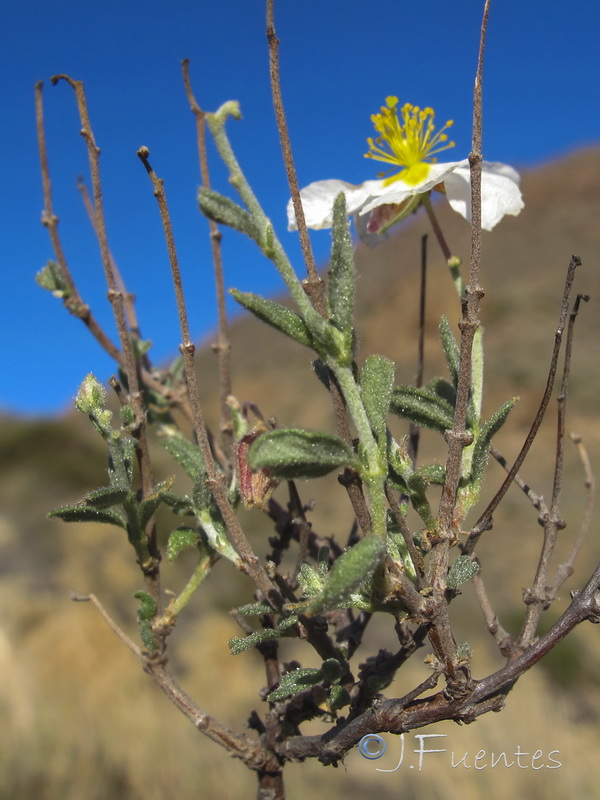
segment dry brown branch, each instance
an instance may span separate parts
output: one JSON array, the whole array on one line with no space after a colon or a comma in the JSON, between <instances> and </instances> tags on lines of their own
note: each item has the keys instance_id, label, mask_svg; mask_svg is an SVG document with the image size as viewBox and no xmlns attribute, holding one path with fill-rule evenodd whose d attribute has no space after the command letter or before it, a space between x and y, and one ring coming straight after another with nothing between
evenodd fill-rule
<instances>
[{"instance_id":1,"label":"dry brown branch","mask_svg":"<svg viewBox=\"0 0 600 800\"><path fill-rule=\"evenodd\" d=\"M231 465L233 441L233 431L231 421L231 412L228 400L232 393L231 372L231 344L229 338L225 296L224 275L221 250L222 232L213 220L208 220L214 272L215 277L218 320L218 338L215 347L218 357L221 420L220 424L223 447ZM185 59L182 63L183 79L187 98L195 118L198 153L202 183L209 190L211 185L206 146L206 130L205 115L197 101L193 92L189 75L189 60Z\"/></svg>"},{"instance_id":2,"label":"dry brown branch","mask_svg":"<svg viewBox=\"0 0 600 800\"><path fill-rule=\"evenodd\" d=\"M81 319L104 350L117 362L122 363L122 355L117 347L104 332L92 314L88 306L80 296L69 269L58 231L59 218L53 211L51 184L47 153L43 111L42 80L35 84L35 100L38 142L40 157L41 171L44 199L44 209L42 213L42 223L48 230L57 261L70 289L70 295L63 299L64 304L73 315Z\"/></svg>"},{"instance_id":3,"label":"dry brown branch","mask_svg":"<svg viewBox=\"0 0 600 800\"><path fill-rule=\"evenodd\" d=\"M564 328L568 312L569 300L576 268L581 265L581 259L577 256L572 256L567 272L559 321L555 334L555 339L546 386L539 408L523 445L505 480L481 516L471 532L463 550L467 554L472 553L482 533L490 527L493 515L495 511L514 479L525 459L536 437L546 412L553 389Z\"/></svg>"}]
</instances>

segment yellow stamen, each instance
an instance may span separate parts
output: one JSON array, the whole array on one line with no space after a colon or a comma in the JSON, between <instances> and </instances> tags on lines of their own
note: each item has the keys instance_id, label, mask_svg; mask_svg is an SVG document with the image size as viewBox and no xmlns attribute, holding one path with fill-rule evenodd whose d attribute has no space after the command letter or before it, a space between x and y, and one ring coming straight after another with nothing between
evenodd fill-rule
<instances>
[{"instance_id":1,"label":"yellow stamen","mask_svg":"<svg viewBox=\"0 0 600 800\"><path fill-rule=\"evenodd\" d=\"M389 184L400 179L411 185L416 185L426 180L431 164L436 161L434 154L455 146L455 142L449 142L445 131L453 125L453 121L449 121L434 135L435 126L434 121L435 115L433 109L429 108L422 109L407 103L400 110L403 124L400 123L396 109L398 97L387 97L386 106L381 108L381 113L372 115L371 119L378 134L376 138L367 138L370 150L365 157L385 162L401 169L399 173L387 178L385 183Z\"/></svg>"}]
</instances>

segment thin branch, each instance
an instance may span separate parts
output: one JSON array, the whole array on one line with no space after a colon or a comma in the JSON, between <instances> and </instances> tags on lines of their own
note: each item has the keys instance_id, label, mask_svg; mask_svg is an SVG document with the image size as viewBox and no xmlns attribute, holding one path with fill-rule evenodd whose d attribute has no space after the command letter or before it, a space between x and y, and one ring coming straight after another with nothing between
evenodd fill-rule
<instances>
[{"instance_id":1,"label":"thin branch","mask_svg":"<svg viewBox=\"0 0 600 800\"><path fill-rule=\"evenodd\" d=\"M131 332L135 335L138 340L141 338L140 330L134 303L135 299L133 294L127 292L124 282L113 256L109 250L109 256L111 264L111 268L114 275L116 284L119 290L122 294L128 326ZM88 190L81 176L77 182L77 187L81 193L83 202L91 224L95 234L98 238L98 229L95 211Z\"/></svg>"},{"instance_id":2,"label":"thin branch","mask_svg":"<svg viewBox=\"0 0 600 800\"><path fill-rule=\"evenodd\" d=\"M515 484L528 498L534 508L542 514L547 514L548 510L543 496L536 493L531 488L521 477L517 472L513 478ZM492 444L490 448L490 454L503 468L508 474L511 470L505 457L498 451L496 447Z\"/></svg>"},{"instance_id":3,"label":"thin branch","mask_svg":"<svg viewBox=\"0 0 600 800\"><path fill-rule=\"evenodd\" d=\"M325 302L323 288L323 282L318 273L307 229L291 147L281 92L279 61L279 41L275 32L274 19L274 0L267 0L267 38L269 46L270 73L272 96L286 172L294 209L301 246L309 278L302 284L321 315L325 316Z\"/></svg>"},{"instance_id":4,"label":"thin branch","mask_svg":"<svg viewBox=\"0 0 600 800\"><path fill-rule=\"evenodd\" d=\"M459 299L463 300L465 293L464 283L460 275L459 269L461 264L461 260L452 254L446 240L438 221L432 204L429 195L425 194L422 198L422 203L426 210L431 225L439 245L450 271Z\"/></svg>"},{"instance_id":5,"label":"thin branch","mask_svg":"<svg viewBox=\"0 0 600 800\"><path fill-rule=\"evenodd\" d=\"M584 468L586 496L582 521L566 561L558 566L554 579L550 587L550 592L555 595L564 582L572 575L574 563L587 536L592 519L595 497L595 478L587 450L579 434L571 434L571 438L576 445Z\"/></svg>"},{"instance_id":6,"label":"thin branch","mask_svg":"<svg viewBox=\"0 0 600 800\"><path fill-rule=\"evenodd\" d=\"M562 382L558 399L557 448L551 507L550 512L552 517L558 515L558 506L562 484L564 461L564 448L566 405L570 376L571 359L573 343L574 327L578 314L581 301L586 302L590 299L588 295L577 294L569 319L566 339Z\"/></svg>"},{"instance_id":7,"label":"thin branch","mask_svg":"<svg viewBox=\"0 0 600 800\"><path fill-rule=\"evenodd\" d=\"M417 350L417 367L415 377L415 386L421 387L423 383L424 365L424 350L427 280L427 235L425 234L421 239L420 289L419 318ZM408 453L414 467L416 467L420 437L420 427L411 421L409 428Z\"/></svg>"},{"instance_id":8,"label":"thin branch","mask_svg":"<svg viewBox=\"0 0 600 800\"><path fill-rule=\"evenodd\" d=\"M543 543L532 587L525 592L524 599L528 606L520 637L520 643L528 643L533 640L541 614L554 601L555 595L547 584L551 561L557 544L559 532L566 527L566 523L562 520L559 509L559 501L562 485L563 472L566 404L570 374L570 368L574 326L582 296L578 294L569 318L565 347L563 374L558 400L557 430L555 464L551 505L549 513L541 518L544 529Z\"/></svg>"},{"instance_id":9,"label":"thin branch","mask_svg":"<svg viewBox=\"0 0 600 800\"><path fill-rule=\"evenodd\" d=\"M91 593L87 595L80 595L71 591L71 599L75 602L91 602L99 612L111 629L118 637L138 659L143 660L143 655L142 651L139 647L121 628L106 610L95 594Z\"/></svg>"},{"instance_id":10,"label":"thin branch","mask_svg":"<svg viewBox=\"0 0 600 800\"><path fill-rule=\"evenodd\" d=\"M512 651L514 643L513 637L508 633L500 623L498 618L491 605L481 574L477 572L472 579L477 598L485 619L488 631L493 635L498 645L500 651L503 655L508 657Z\"/></svg>"},{"instance_id":11,"label":"thin branch","mask_svg":"<svg viewBox=\"0 0 600 800\"><path fill-rule=\"evenodd\" d=\"M195 726L200 731L211 739L225 748L232 756L240 759L251 769L260 770L265 761L266 755L264 748L256 741L232 731L211 715L202 712L196 704L178 684L163 663L146 660L144 668L153 679L174 704Z\"/></svg>"},{"instance_id":12,"label":"thin branch","mask_svg":"<svg viewBox=\"0 0 600 800\"><path fill-rule=\"evenodd\" d=\"M42 81L38 81L35 86L35 102L38 140L44 200L44 209L42 213L42 223L48 230L57 262L70 290L70 295L63 298L63 303L73 315L81 319L104 350L118 363L122 363L122 355L118 348L104 332L81 297L78 291L69 269L58 231L59 218L54 214L44 124L42 92L43 85Z\"/></svg>"},{"instance_id":13,"label":"thin branch","mask_svg":"<svg viewBox=\"0 0 600 800\"><path fill-rule=\"evenodd\" d=\"M581 265L581 259L573 254L567 272L559 321L555 336L555 341L545 390L538 411L521 449L506 478L472 530L462 551L466 554L472 553L480 537L484 531L490 528L494 512L505 495L524 461L536 437L546 412L553 389L564 328L568 312L569 300L576 268Z\"/></svg>"},{"instance_id":14,"label":"thin branch","mask_svg":"<svg viewBox=\"0 0 600 800\"><path fill-rule=\"evenodd\" d=\"M184 360L187 384L194 425L194 430L205 464L207 475L206 485L212 493L218 506L233 543L245 566L247 572L268 601L272 603L276 610L280 610L283 603L280 593L274 587L257 557L254 553L228 500L226 488L214 462L199 396L194 360L195 346L191 340L187 313L180 270L164 187L164 181L157 177L148 160L149 152L148 147L141 147L137 153L150 178L158 204L168 252L176 298L182 341L180 347Z\"/></svg>"},{"instance_id":15,"label":"thin branch","mask_svg":"<svg viewBox=\"0 0 600 800\"><path fill-rule=\"evenodd\" d=\"M221 248L222 232L214 220L208 219L216 291L218 318L218 337L215 349L217 353L220 391L220 428L223 439L223 446L230 459L232 455L233 435L230 407L227 400L232 393L231 366L231 343L229 338L223 265ZM191 110L195 117L198 153L202 183L207 189L211 189L206 143L206 127L205 114L194 96L189 75L189 60L185 58L182 62L183 80L186 94Z\"/></svg>"}]
</instances>

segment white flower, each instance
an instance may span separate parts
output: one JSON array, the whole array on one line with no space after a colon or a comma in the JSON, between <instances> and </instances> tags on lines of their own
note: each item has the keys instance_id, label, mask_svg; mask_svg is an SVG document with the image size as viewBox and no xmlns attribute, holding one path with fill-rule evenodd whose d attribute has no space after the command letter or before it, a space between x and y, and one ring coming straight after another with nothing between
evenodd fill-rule
<instances>
[{"instance_id":1,"label":"white flower","mask_svg":"<svg viewBox=\"0 0 600 800\"><path fill-rule=\"evenodd\" d=\"M371 117L379 136L375 140L368 139L370 150L365 156L390 164L400 171L390 177L367 181L357 186L340 180L328 180L312 183L300 192L307 226L314 229L331 228L334 199L341 191L345 194L348 215L357 215L357 227L361 233L381 234L416 209L424 195L435 189L444 193L453 209L470 221L470 170L468 160L453 162L437 163L434 154L453 146L445 132L453 124L451 120L434 135L434 111L430 108L421 109L406 103L401 110L403 125L399 120L396 108L398 101L397 97L388 97L380 113ZM506 215L517 215L523 208L518 173L508 165L484 161L482 168L482 194L481 223L483 229L490 230ZM288 204L289 230L297 229L295 216L291 200Z\"/></svg>"}]
</instances>

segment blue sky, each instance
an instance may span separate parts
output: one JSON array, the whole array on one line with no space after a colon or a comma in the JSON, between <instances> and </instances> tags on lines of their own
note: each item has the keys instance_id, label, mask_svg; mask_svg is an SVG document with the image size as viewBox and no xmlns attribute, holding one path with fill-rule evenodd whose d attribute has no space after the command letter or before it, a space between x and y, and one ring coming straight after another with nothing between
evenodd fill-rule
<instances>
[{"instance_id":1,"label":"blue sky","mask_svg":"<svg viewBox=\"0 0 600 800\"><path fill-rule=\"evenodd\" d=\"M64 82L53 88L48 77L59 72L84 81L93 128L99 146L109 241L128 288L136 293L143 333L153 341L152 355L158 364L176 352L179 339L175 305L159 218L149 181L135 154L141 144L150 147L152 165L165 182L189 305L193 336L206 337L215 325L212 274L206 224L197 209L198 171L194 124L183 90L180 61L189 57L195 94L207 111L232 98L240 101L244 120L228 127L238 158L291 256L301 265L295 235L286 233L285 208L288 196L270 97L264 2L256 0L207 1L105 0L101 3L76 0L4 0L0 3L1 63L0 145L3 189L0 222L0 267L2 276L0 410L31 414L55 413L67 409L83 376L90 370L105 381L114 366L78 321L68 315L61 303L34 283L34 274L54 255L39 216L43 205L34 117L34 83L43 79L48 147L56 211L69 265L82 294L109 333L114 334L97 248L75 184L79 175L87 176L87 158L72 92ZM376 176L377 164L362 157L371 128L370 117L391 93L405 102L434 107L439 124L453 118L454 159L466 157L470 148L471 102L483 0L431 0L427 3L381 0L370 5L361 0L276 0L276 25L281 44L282 85L300 184L333 176L357 183ZM600 11L597 3L549 3L545 0L492 0L484 81L484 157L521 167L534 165L600 139L599 59ZM225 232L223 245L227 286L271 294L283 287L273 267L240 234ZM224 171L212 150L213 187L230 194ZM318 258L326 258L330 234L321 231L313 237Z\"/></svg>"}]
</instances>

